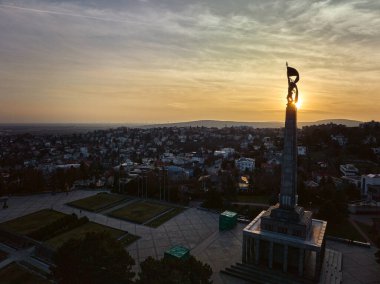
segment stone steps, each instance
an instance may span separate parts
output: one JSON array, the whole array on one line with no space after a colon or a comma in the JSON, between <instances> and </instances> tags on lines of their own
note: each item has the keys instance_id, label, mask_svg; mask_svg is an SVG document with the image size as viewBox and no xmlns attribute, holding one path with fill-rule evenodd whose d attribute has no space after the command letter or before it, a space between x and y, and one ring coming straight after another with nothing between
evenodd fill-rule
<instances>
[{"instance_id":1,"label":"stone steps","mask_svg":"<svg viewBox=\"0 0 380 284\"><path fill-rule=\"evenodd\" d=\"M228 275L242 279L250 283L259 284L294 284L298 283L301 284L312 283L311 281L277 271L271 270L267 268L248 264L237 263L220 272ZM326 249L321 271L319 284L342 284L342 253L331 249Z\"/></svg>"},{"instance_id":2,"label":"stone steps","mask_svg":"<svg viewBox=\"0 0 380 284\"><path fill-rule=\"evenodd\" d=\"M294 284L309 283L299 279L297 279L285 274L264 268L246 264L237 263L224 270L220 271L225 274L236 277L254 284Z\"/></svg>"},{"instance_id":3,"label":"stone steps","mask_svg":"<svg viewBox=\"0 0 380 284\"><path fill-rule=\"evenodd\" d=\"M321 271L320 284L338 284L342 283L342 253L334 250L328 249L325 250L325 255Z\"/></svg>"}]
</instances>

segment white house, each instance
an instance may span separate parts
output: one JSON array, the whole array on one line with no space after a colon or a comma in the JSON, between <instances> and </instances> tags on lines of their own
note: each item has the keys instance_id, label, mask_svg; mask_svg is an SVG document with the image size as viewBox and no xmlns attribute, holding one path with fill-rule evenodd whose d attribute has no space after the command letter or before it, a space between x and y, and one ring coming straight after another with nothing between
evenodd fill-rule
<instances>
[{"instance_id":1,"label":"white house","mask_svg":"<svg viewBox=\"0 0 380 284\"><path fill-rule=\"evenodd\" d=\"M298 146L297 148L298 156L306 156L306 148L307 150L306 146Z\"/></svg>"},{"instance_id":2,"label":"white house","mask_svg":"<svg viewBox=\"0 0 380 284\"><path fill-rule=\"evenodd\" d=\"M235 149L231 148L221 148L223 149L214 151L214 156L222 156L223 158L227 158L231 156L235 153Z\"/></svg>"},{"instance_id":3,"label":"white house","mask_svg":"<svg viewBox=\"0 0 380 284\"><path fill-rule=\"evenodd\" d=\"M355 176L359 175L359 170L352 164L342 164L344 165L340 165L340 169L341 173L345 176Z\"/></svg>"},{"instance_id":4,"label":"white house","mask_svg":"<svg viewBox=\"0 0 380 284\"><path fill-rule=\"evenodd\" d=\"M84 158L87 158L89 156L88 149L87 147L80 147L80 152Z\"/></svg>"},{"instance_id":5,"label":"white house","mask_svg":"<svg viewBox=\"0 0 380 284\"><path fill-rule=\"evenodd\" d=\"M235 165L239 170L239 171L243 172L247 170L249 171L253 171L255 168L255 159L250 158L246 158L242 157L237 160L235 160Z\"/></svg>"},{"instance_id":6,"label":"white house","mask_svg":"<svg viewBox=\"0 0 380 284\"><path fill-rule=\"evenodd\" d=\"M348 140L344 135L340 134L336 135L331 135L331 139L337 142L339 142L337 143L341 146L345 146L347 144Z\"/></svg>"}]
</instances>

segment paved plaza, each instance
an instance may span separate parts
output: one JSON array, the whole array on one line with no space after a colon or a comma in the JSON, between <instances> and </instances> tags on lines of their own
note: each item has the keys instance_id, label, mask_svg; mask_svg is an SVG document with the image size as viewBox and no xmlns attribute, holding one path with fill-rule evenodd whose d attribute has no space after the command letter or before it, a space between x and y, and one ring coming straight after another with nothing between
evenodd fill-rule
<instances>
[{"instance_id":1,"label":"paved plaza","mask_svg":"<svg viewBox=\"0 0 380 284\"><path fill-rule=\"evenodd\" d=\"M96 194L100 191L80 190L68 193L44 194L15 197L9 197L9 209L0 209L0 222L2 222L43 209L49 208L66 213L75 213L79 216L87 216L91 221L126 231L141 237L139 240L130 245L127 249L138 264L149 256L161 258L166 250L175 245L181 245L191 249L191 254L200 260L208 263L213 269L213 283L244 283L246 282L218 273L223 269L241 261L242 235L242 230L246 225L238 224L233 230L222 232L218 231L218 214L212 213L194 208L189 208L157 228L153 228L106 216L100 213L89 212L64 205L68 202ZM380 265L376 263L373 254L377 250L359 247L328 241L326 247L343 252L343 284L371 284L380 283ZM23 255L28 253L14 252L15 259L19 259ZM11 258L13 251L7 250ZM25 256L26 261L30 260L30 256ZM134 268L138 272L139 268L137 264ZM34 266L39 262L33 262Z\"/></svg>"},{"instance_id":2,"label":"paved plaza","mask_svg":"<svg viewBox=\"0 0 380 284\"><path fill-rule=\"evenodd\" d=\"M10 197L8 209L0 210L0 221L2 222L34 212L42 209L49 208L62 212L70 214L75 213L79 216L87 216L91 221L126 231L141 237L139 240L130 245L127 249L138 264L149 256L157 258L163 257L166 250L175 245L182 245L192 250L192 254L202 260L210 263L217 278L219 271L230 258L223 252L232 251L230 245L234 246L236 261L240 259L240 241L237 237L231 238L228 236L233 232L221 233L219 239L218 222L218 215L193 208L189 208L182 213L173 218L157 228L153 228L106 216L100 213L96 213L78 209L66 205L66 203L93 195L100 191L94 191L81 190L71 192L68 194L65 193L32 195L19 197ZM223 246L222 250L213 253L215 246ZM139 270L138 265L134 267L136 272ZM234 233L238 234L239 230Z\"/></svg>"},{"instance_id":3,"label":"paved plaza","mask_svg":"<svg viewBox=\"0 0 380 284\"><path fill-rule=\"evenodd\" d=\"M373 254L378 250L373 247L369 248L349 245L342 243L330 241L327 241L326 247L342 252L343 256L343 265L342 269L343 273L343 284L380 284L380 264L377 263Z\"/></svg>"}]
</instances>

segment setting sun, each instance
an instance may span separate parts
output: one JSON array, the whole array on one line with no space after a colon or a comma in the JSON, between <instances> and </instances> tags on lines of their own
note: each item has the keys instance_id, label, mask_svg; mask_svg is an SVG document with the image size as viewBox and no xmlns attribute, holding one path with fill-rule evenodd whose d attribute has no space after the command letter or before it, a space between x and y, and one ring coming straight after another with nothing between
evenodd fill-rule
<instances>
[{"instance_id":1,"label":"setting sun","mask_svg":"<svg viewBox=\"0 0 380 284\"><path fill-rule=\"evenodd\" d=\"M299 109L300 109L302 105L302 101L299 99L295 104L298 110Z\"/></svg>"}]
</instances>

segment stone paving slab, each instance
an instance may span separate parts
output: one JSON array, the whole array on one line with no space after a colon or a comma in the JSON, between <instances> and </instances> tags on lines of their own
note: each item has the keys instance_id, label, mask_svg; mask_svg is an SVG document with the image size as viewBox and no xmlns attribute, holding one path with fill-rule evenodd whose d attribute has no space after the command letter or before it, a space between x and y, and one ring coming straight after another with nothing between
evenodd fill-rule
<instances>
[{"instance_id":1,"label":"stone paving slab","mask_svg":"<svg viewBox=\"0 0 380 284\"><path fill-rule=\"evenodd\" d=\"M377 263L373 254L378 250L374 247L368 248L350 245L332 241L327 241L326 247L333 249L342 253L343 255L342 269L343 277L343 284L371 284L380 283L380 264Z\"/></svg>"}]
</instances>

